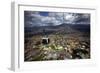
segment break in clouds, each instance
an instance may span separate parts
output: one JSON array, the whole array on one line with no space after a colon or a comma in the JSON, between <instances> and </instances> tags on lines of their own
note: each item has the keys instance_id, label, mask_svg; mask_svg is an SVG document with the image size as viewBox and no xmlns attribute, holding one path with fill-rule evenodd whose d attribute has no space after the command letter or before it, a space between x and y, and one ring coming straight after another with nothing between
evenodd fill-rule
<instances>
[{"instance_id":1,"label":"break in clouds","mask_svg":"<svg viewBox=\"0 0 100 73\"><path fill-rule=\"evenodd\" d=\"M86 13L74 13L60 12L46 12L32 11L24 11L24 19L25 27L41 26L54 26L64 24L86 24L84 25L90 24L90 14Z\"/></svg>"}]
</instances>

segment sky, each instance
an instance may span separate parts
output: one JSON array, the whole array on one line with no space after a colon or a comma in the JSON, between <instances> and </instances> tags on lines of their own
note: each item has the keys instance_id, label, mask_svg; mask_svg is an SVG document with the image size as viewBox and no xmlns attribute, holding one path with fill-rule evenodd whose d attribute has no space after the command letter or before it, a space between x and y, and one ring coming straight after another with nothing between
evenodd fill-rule
<instances>
[{"instance_id":1,"label":"sky","mask_svg":"<svg viewBox=\"0 0 100 73\"><path fill-rule=\"evenodd\" d=\"M85 25L90 24L90 14L86 13L75 13L61 12L47 12L33 11L24 11L24 19L25 27L41 26L53 26L60 25L64 23L65 24L75 24L73 25L80 24L84 24Z\"/></svg>"}]
</instances>

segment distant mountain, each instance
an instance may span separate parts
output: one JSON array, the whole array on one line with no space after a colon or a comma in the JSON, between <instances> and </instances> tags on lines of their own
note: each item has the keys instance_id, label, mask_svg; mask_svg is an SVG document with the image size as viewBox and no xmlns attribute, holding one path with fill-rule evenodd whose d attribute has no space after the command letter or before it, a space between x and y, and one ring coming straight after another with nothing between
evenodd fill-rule
<instances>
[{"instance_id":1,"label":"distant mountain","mask_svg":"<svg viewBox=\"0 0 100 73\"><path fill-rule=\"evenodd\" d=\"M90 32L90 24L85 25L83 24L84 25L80 24L76 24L78 25L73 25L72 28L74 28L74 29L79 31L82 32Z\"/></svg>"},{"instance_id":2,"label":"distant mountain","mask_svg":"<svg viewBox=\"0 0 100 73\"><path fill-rule=\"evenodd\" d=\"M77 33L90 32L90 25L88 24L60 24L62 25L52 26L46 26L32 27L25 27L25 32L26 36L25 34L26 37L28 35L29 36L32 35L30 36L34 35L38 35L51 34L59 33L60 34L66 34L73 33ZM27 34L27 33L28 33L29 34Z\"/></svg>"}]
</instances>

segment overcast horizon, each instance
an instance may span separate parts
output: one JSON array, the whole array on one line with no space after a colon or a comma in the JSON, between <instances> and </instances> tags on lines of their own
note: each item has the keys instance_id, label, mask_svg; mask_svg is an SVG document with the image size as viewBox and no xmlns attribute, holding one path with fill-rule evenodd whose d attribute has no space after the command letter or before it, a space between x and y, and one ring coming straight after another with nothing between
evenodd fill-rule
<instances>
[{"instance_id":1,"label":"overcast horizon","mask_svg":"<svg viewBox=\"0 0 100 73\"><path fill-rule=\"evenodd\" d=\"M48 12L34 11L24 11L24 19L25 27L29 27L40 26L53 26L60 25L64 23L69 24L75 24L73 25L78 24L82 24L86 25L90 24L90 14L86 13L75 13L61 12Z\"/></svg>"}]
</instances>

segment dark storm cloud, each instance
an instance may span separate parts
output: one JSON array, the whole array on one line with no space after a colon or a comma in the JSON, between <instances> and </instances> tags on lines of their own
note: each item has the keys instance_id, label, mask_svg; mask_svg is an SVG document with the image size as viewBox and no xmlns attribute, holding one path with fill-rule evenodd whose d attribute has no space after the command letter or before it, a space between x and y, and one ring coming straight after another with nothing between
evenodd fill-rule
<instances>
[{"instance_id":1,"label":"dark storm cloud","mask_svg":"<svg viewBox=\"0 0 100 73\"><path fill-rule=\"evenodd\" d=\"M75 21L75 23L80 24L90 24L90 14L78 14L76 15L77 17Z\"/></svg>"},{"instance_id":2,"label":"dark storm cloud","mask_svg":"<svg viewBox=\"0 0 100 73\"><path fill-rule=\"evenodd\" d=\"M25 27L40 26L52 26L59 25L64 23L69 24L90 24L90 14L80 13L69 13L65 12L67 13L55 12L41 12L29 11L25 11L24 14L25 18L24 16L25 22L24 20L25 24Z\"/></svg>"}]
</instances>

